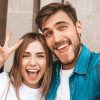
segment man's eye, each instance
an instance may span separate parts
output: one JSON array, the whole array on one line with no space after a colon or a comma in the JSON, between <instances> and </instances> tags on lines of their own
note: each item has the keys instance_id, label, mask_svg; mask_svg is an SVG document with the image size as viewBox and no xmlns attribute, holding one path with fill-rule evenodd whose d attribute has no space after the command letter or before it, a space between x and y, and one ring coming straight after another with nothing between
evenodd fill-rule
<instances>
[{"instance_id":1,"label":"man's eye","mask_svg":"<svg viewBox=\"0 0 100 100\"><path fill-rule=\"evenodd\" d=\"M51 32L45 32L44 34L47 39L48 37L52 36L53 33Z\"/></svg>"},{"instance_id":2,"label":"man's eye","mask_svg":"<svg viewBox=\"0 0 100 100\"><path fill-rule=\"evenodd\" d=\"M64 26L60 26L59 29L60 30L62 31L66 29L68 27Z\"/></svg>"}]
</instances>

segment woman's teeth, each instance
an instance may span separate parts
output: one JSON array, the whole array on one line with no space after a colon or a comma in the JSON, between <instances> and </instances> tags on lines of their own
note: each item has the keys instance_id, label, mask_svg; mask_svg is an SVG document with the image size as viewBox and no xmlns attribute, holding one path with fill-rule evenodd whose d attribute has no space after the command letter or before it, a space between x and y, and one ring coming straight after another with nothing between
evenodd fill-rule
<instances>
[{"instance_id":1,"label":"woman's teeth","mask_svg":"<svg viewBox=\"0 0 100 100\"><path fill-rule=\"evenodd\" d=\"M29 76L33 77L37 76L37 75L39 72L39 70L35 69L31 69L27 70L27 71L29 75Z\"/></svg>"}]
</instances>

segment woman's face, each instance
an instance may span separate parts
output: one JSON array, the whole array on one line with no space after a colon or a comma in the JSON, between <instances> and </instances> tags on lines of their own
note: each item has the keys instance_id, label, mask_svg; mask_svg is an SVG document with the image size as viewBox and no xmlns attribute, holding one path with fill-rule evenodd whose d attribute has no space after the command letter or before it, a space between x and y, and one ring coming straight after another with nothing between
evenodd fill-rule
<instances>
[{"instance_id":1,"label":"woman's face","mask_svg":"<svg viewBox=\"0 0 100 100\"><path fill-rule=\"evenodd\" d=\"M39 82L41 78L42 78L46 68L46 56L45 51L41 43L37 40L36 40L32 42L28 45L23 54L22 63L21 72L24 85L25 84L30 87L34 88L38 88L39 86Z\"/></svg>"}]
</instances>

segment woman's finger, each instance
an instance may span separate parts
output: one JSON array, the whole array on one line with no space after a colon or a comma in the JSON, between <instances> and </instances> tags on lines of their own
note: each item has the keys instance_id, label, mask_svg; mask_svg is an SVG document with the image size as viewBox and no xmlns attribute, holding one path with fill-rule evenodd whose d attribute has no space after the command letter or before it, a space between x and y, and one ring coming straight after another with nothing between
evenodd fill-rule
<instances>
[{"instance_id":1,"label":"woman's finger","mask_svg":"<svg viewBox=\"0 0 100 100\"><path fill-rule=\"evenodd\" d=\"M1 49L3 49L1 45L0 48L0 52L4 51Z\"/></svg>"},{"instance_id":2,"label":"woman's finger","mask_svg":"<svg viewBox=\"0 0 100 100\"><path fill-rule=\"evenodd\" d=\"M14 51L22 44L23 40L22 38L21 40L19 40L12 48L11 46L11 50L10 53Z\"/></svg>"},{"instance_id":3,"label":"woman's finger","mask_svg":"<svg viewBox=\"0 0 100 100\"><path fill-rule=\"evenodd\" d=\"M8 47L9 42L11 38L12 32L8 32L7 34L6 32L6 37L4 45L4 47Z\"/></svg>"}]
</instances>

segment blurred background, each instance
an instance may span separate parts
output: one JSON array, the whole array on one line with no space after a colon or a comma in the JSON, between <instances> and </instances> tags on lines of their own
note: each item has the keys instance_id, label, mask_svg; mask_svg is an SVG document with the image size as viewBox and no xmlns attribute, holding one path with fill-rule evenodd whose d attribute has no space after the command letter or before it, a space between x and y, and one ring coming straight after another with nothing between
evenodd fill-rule
<instances>
[{"instance_id":1,"label":"blurred background","mask_svg":"<svg viewBox=\"0 0 100 100\"><path fill-rule=\"evenodd\" d=\"M5 36L6 32L10 32L9 31L13 33L13 35L9 45L11 46L12 45L24 34L28 32L35 31L39 30L38 29L35 22L35 18L40 8L49 3L54 2L64 2L68 1L71 2L76 9L77 13L78 19L82 22L83 28L82 36L81 37L84 44L93 51L98 52L100 52L100 44L99 46L100 40L100 5L100 0L0 0L0 45L3 45L5 40ZM4 66L4 69L5 71L9 71L11 67L12 64L13 54L12 54L9 59Z\"/></svg>"}]
</instances>

